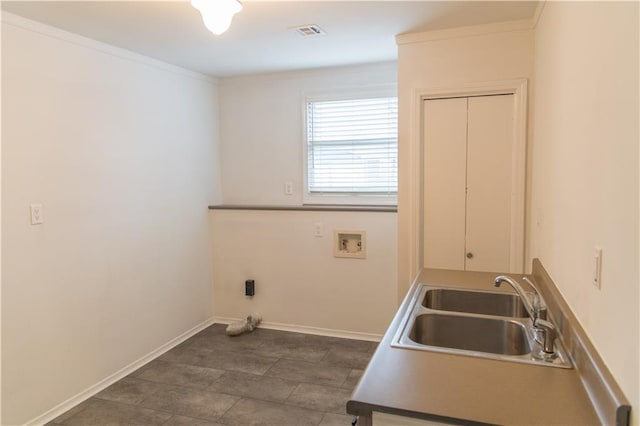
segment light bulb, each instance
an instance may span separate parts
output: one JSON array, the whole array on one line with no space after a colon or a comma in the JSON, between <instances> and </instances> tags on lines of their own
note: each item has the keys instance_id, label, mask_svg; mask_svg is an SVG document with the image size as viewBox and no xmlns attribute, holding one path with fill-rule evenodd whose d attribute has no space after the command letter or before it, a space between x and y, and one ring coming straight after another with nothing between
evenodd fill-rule
<instances>
[{"instance_id":1,"label":"light bulb","mask_svg":"<svg viewBox=\"0 0 640 426\"><path fill-rule=\"evenodd\" d=\"M242 7L241 3L237 0L190 0L193 7L200 11L204 24L208 30L217 35L224 33L229 27L232 21L233 15L241 11Z\"/></svg>"}]
</instances>

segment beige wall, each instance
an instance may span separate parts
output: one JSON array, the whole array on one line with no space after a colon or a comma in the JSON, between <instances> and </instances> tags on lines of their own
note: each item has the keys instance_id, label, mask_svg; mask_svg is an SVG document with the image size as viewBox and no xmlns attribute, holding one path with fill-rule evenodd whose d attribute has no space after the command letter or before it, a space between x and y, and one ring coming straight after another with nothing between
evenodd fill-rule
<instances>
[{"instance_id":1,"label":"beige wall","mask_svg":"<svg viewBox=\"0 0 640 426\"><path fill-rule=\"evenodd\" d=\"M290 72L263 74L220 79L220 102L223 107L220 112L223 198L226 204L261 204L302 205L303 170L304 106L305 94L318 91L349 90L397 83L396 62L386 62L365 65ZM285 180L293 182L293 195L284 195Z\"/></svg>"},{"instance_id":2,"label":"beige wall","mask_svg":"<svg viewBox=\"0 0 640 426\"><path fill-rule=\"evenodd\" d=\"M533 72L533 32L529 30L504 30L518 25L501 25L476 28L472 31L449 31L401 36L398 40L399 127L399 186L400 196L398 210L398 301L401 301L415 275L421 267L419 256L420 252L420 164L421 152L417 118L414 91L421 89L454 89L475 83L522 79L531 79ZM477 35L464 35L473 33Z\"/></svg>"},{"instance_id":3,"label":"beige wall","mask_svg":"<svg viewBox=\"0 0 640 426\"><path fill-rule=\"evenodd\" d=\"M93 385L211 317L211 280L207 205L217 201L217 93L215 82L188 72L3 13L2 50L2 424L23 424ZM28 216L30 203L43 203L45 224L31 227Z\"/></svg>"},{"instance_id":4,"label":"beige wall","mask_svg":"<svg viewBox=\"0 0 640 426\"><path fill-rule=\"evenodd\" d=\"M252 312L260 312L266 322L282 326L312 329L317 328L324 332L341 332L379 335L384 333L395 311L395 263L396 213L385 213L215 210L211 214L211 239L213 243L215 311L217 317L242 318ZM367 259L334 258L333 253L333 229L367 231ZM246 279L255 279L256 295L252 298L244 297L244 283ZM314 237L314 223L322 223L323 237Z\"/></svg>"},{"instance_id":5,"label":"beige wall","mask_svg":"<svg viewBox=\"0 0 640 426\"><path fill-rule=\"evenodd\" d=\"M214 274L215 312L218 317L241 318L256 310L262 313L265 321L293 327L319 328L327 330L379 334L384 332L395 309L396 241L396 213L346 213L238 211L215 211L211 213ZM225 204L276 205L301 205L303 185L303 119L305 94L309 92L356 89L396 83L396 63L391 62L365 65L225 78L220 80L220 114L223 200ZM333 229L362 229L368 232L370 254L368 260L334 259L332 250ZM245 279L256 278L257 292L253 300L245 299L243 286ZM325 236L321 239L313 236L314 225L322 222ZM284 184L287 180L293 183L294 195L284 195Z\"/></svg>"},{"instance_id":6,"label":"beige wall","mask_svg":"<svg viewBox=\"0 0 640 426\"><path fill-rule=\"evenodd\" d=\"M638 2L547 2L536 29L533 140L533 171L530 254L541 259L633 406L634 423L638 425L640 408L639 381L639 325L638 214L639 79ZM591 284L594 246L601 247L603 251L601 291Z\"/></svg>"}]
</instances>

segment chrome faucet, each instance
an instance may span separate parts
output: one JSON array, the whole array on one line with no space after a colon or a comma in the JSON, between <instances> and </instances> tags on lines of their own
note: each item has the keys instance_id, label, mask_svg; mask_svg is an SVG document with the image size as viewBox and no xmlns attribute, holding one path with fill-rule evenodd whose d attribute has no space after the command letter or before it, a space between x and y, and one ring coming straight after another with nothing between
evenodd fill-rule
<instances>
[{"instance_id":1,"label":"chrome faucet","mask_svg":"<svg viewBox=\"0 0 640 426\"><path fill-rule=\"evenodd\" d=\"M534 322L538 319L547 320L547 309L546 304L536 286L526 277L522 278L534 289L533 299L533 303L530 301L527 293L517 281L508 276L500 275L495 278L494 283L494 287L500 287L501 283L505 282L511 285L520 297L529 315Z\"/></svg>"},{"instance_id":2,"label":"chrome faucet","mask_svg":"<svg viewBox=\"0 0 640 426\"><path fill-rule=\"evenodd\" d=\"M517 281L508 276L500 275L495 278L494 283L494 287L500 287L502 282L506 282L513 287L520 297L526 310L533 322L533 328L536 336L536 340L542 345L542 351L547 355L554 354L554 342L557 336L556 328L551 322L547 320L547 307L545 302L536 286L527 277L523 277L524 281L531 286L534 291L533 296L533 302L530 301L527 293Z\"/></svg>"}]
</instances>

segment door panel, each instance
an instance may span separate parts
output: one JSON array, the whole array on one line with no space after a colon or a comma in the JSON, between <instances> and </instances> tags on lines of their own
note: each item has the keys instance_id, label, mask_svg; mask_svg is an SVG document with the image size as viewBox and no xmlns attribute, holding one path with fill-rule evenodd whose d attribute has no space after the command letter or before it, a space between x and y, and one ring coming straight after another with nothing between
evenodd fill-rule
<instances>
[{"instance_id":1,"label":"door panel","mask_svg":"<svg viewBox=\"0 0 640 426\"><path fill-rule=\"evenodd\" d=\"M467 184L466 229L466 252L472 252L474 256L470 259L465 258L465 269L480 271L509 271L511 222L512 172L514 101L514 95L471 97L468 101Z\"/></svg>"},{"instance_id":2,"label":"door panel","mask_svg":"<svg viewBox=\"0 0 640 426\"><path fill-rule=\"evenodd\" d=\"M423 245L424 267L464 270L465 220L465 192L467 128L467 98L425 100L423 111L423 175L424 182L423 195Z\"/></svg>"}]
</instances>

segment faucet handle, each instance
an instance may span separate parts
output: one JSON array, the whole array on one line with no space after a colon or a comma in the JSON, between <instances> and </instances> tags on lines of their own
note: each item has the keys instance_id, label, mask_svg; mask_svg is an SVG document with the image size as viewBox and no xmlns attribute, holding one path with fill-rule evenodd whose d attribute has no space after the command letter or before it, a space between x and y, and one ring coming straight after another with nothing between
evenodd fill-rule
<instances>
[{"instance_id":1,"label":"faucet handle","mask_svg":"<svg viewBox=\"0 0 640 426\"><path fill-rule=\"evenodd\" d=\"M539 318L543 320L547 320L547 308L546 303L539 290L533 282L532 280L525 276L521 277L533 290L532 307L533 319Z\"/></svg>"},{"instance_id":2,"label":"faucet handle","mask_svg":"<svg viewBox=\"0 0 640 426\"><path fill-rule=\"evenodd\" d=\"M547 307L540 294L534 291L532 300L533 314L533 320L535 324L536 319L547 320Z\"/></svg>"},{"instance_id":3,"label":"faucet handle","mask_svg":"<svg viewBox=\"0 0 640 426\"><path fill-rule=\"evenodd\" d=\"M536 329L541 331L543 334L542 348L544 353L548 354L552 354L555 352L554 343L557 336L557 332L555 326L549 321L537 318L533 324Z\"/></svg>"}]
</instances>

